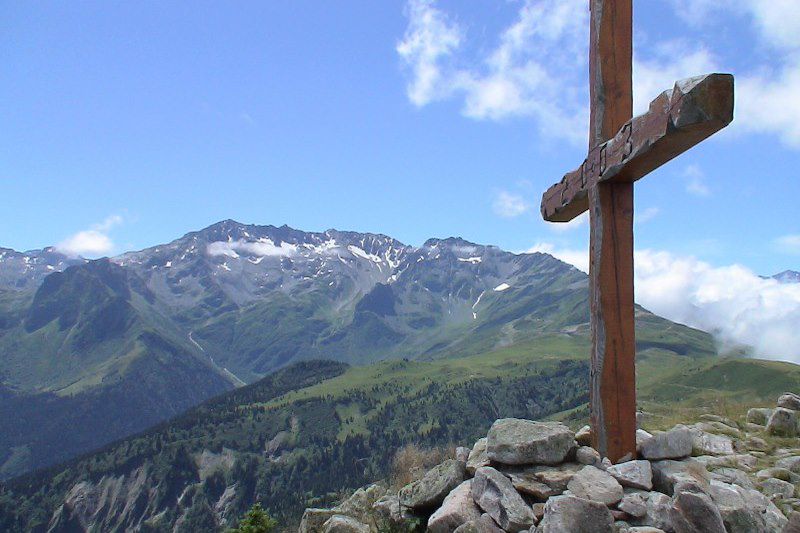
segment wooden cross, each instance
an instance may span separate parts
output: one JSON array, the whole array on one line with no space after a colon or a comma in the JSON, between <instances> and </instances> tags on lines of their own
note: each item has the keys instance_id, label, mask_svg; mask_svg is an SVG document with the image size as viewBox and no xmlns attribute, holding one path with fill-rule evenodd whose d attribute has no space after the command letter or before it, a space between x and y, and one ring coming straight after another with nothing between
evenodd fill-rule
<instances>
[{"instance_id":1,"label":"wooden cross","mask_svg":"<svg viewBox=\"0 0 800 533\"><path fill-rule=\"evenodd\" d=\"M545 192L542 199L541 211L545 221L568 222L588 209L590 218L590 294L592 343L590 388L592 433L595 449L614 462L636 455L636 416L633 275L633 182L675 157L729 124L733 118L733 75L711 74L682 81L653 100L645 114L632 118L632 0L590 0L591 17L590 40L590 97L591 101L589 153L583 164Z\"/></svg>"}]
</instances>

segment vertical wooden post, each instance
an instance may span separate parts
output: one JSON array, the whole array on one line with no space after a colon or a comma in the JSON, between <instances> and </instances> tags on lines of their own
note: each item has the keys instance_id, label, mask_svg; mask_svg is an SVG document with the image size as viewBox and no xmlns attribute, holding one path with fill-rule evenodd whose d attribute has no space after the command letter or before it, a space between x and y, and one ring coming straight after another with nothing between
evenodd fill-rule
<instances>
[{"instance_id":1,"label":"vertical wooden post","mask_svg":"<svg viewBox=\"0 0 800 533\"><path fill-rule=\"evenodd\" d=\"M592 185L589 190L590 236L590 291L592 347L591 362L591 421L595 449L615 463L629 453L634 458L636 453L635 433L636 429L635 352L633 282L633 183L613 182ZM612 137L632 116L632 0L590 0L591 17L590 40L590 88L591 108L589 150Z\"/></svg>"}]
</instances>

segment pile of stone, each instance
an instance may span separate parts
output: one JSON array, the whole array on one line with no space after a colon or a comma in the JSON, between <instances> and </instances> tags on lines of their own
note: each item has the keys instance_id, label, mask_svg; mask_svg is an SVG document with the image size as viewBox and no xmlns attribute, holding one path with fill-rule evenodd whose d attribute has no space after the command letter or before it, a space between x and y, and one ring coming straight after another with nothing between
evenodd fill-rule
<instances>
[{"instance_id":1,"label":"pile of stone","mask_svg":"<svg viewBox=\"0 0 800 533\"><path fill-rule=\"evenodd\" d=\"M638 458L613 464L590 446L591 438L588 426L574 433L562 423L509 419L496 420L485 438L479 439L471 449L459 448L454 459L449 459L394 493L377 484L360 490L336 509L306 509L299 532L366 533L389 529L408 530L411 523L434 533L484 533L529 531L533 533L677 532L738 533L800 531L800 499L796 498L800 481L800 448L797 444L800 396L788 393L781 396L775 409L750 409L745 425L717 415L703 415L700 422L650 434L640 428L637 433Z\"/></svg>"}]
</instances>

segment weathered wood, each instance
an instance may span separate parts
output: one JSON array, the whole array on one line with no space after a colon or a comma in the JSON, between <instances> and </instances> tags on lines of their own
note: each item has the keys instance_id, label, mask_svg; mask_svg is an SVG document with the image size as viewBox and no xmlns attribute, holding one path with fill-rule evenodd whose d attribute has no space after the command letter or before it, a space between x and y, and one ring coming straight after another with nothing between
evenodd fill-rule
<instances>
[{"instance_id":1,"label":"weathered wood","mask_svg":"<svg viewBox=\"0 0 800 533\"><path fill-rule=\"evenodd\" d=\"M635 385L634 364L635 350L633 308L633 183L601 183L596 180L588 184L588 201L590 208L590 301L592 346L590 386L592 434L595 448L604 456L615 462L628 453L635 455ZM591 0L590 57L590 88L591 106L589 147L590 153L614 136L632 117L632 0Z\"/></svg>"},{"instance_id":2,"label":"weathered wood","mask_svg":"<svg viewBox=\"0 0 800 533\"><path fill-rule=\"evenodd\" d=\"M591 15L590 42L590 85L591 107L588 155L582 165L544 193L540 210L545 220L557 222L569 221L588 209L590 214L590 310L592 344L591 363L591 417L594 446L603 455L615 462L636 454L635 431L636 394L633 265L633 189L635 181L729 124L733 117L733 77L726 74L711 74L678 82L672 90L664 92L651 103L648 113L632 119L632 0L590 0Z\"/></svg>"},{"instance_id":3,"label":"weathered wood","mask_svg":"<svg viewBox=\"0 0 800 533\"><path fill-rule=\"evenodd\" d=\"M565 175L561 181L548 189L543 195L541 209L543 219L554 222L567 222L588 209L588 189L592 184L608 181L635 181L727 126L733 120L734 80L731 74L709 74L677 82L672 90L666 91L652 101L647 112L625 123L612 139L593 148L584 162L579 168Z\"/></svg>"}]
</instances>

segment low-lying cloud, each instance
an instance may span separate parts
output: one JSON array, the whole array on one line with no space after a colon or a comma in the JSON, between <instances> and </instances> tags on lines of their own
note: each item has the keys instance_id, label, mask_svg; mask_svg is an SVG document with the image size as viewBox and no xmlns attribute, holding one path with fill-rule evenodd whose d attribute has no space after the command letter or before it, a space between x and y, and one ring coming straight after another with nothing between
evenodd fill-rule
<instances>
[{"instance_id":1,"label":"low-lying cloud","mask_svg":"<svg viewBox=\"0 0 800 533\"><path fill-rule=\"evenodd\" d=\"M92 226L88 229L80 231L68 237L56 245L56 249L69 256L94 258L110 254L115 249L115 245L109 234L112 228L123 223L123 217L119 215L113 215L108 217L103 221Z\"/></svg>"},{"instance_id":2,"label":"low-lying cloud","mask_svg":"<svg viewBox=\"0 0 800 533\"><path fill-rule=\"evenodd\" d=\"M635 289L637 302L654 313L676 322L707 331L715 336L722 351L741 346L751 347L754 355L762 358L800 362L800 284L782 284L772 279L765 279L740 265L716 267L692 257L680 256L665 251L642 250L635 252ZM588 271L588 251L557 247L549 243L539 243L530 250L548 253L584 271Z\"/></svg>"},{"instance_id":3,"label":"low-lying cloud","mask_svg":"<svg viewBox=\"0 0 800 533\"><path fill-rule=\"evenodd\" d=\"M239 253L250 256L263 257L273 256L274 257L281 257L294 255L297 251L297 246L295 245L283 242L276 246L271 240L266 239L262 239L258 241L246 241L242 240L232 241L218 241L210 243L207 247L207 253L212 256L224 255L230 257L239 257Z\"/></svg>"}]
</instances>

